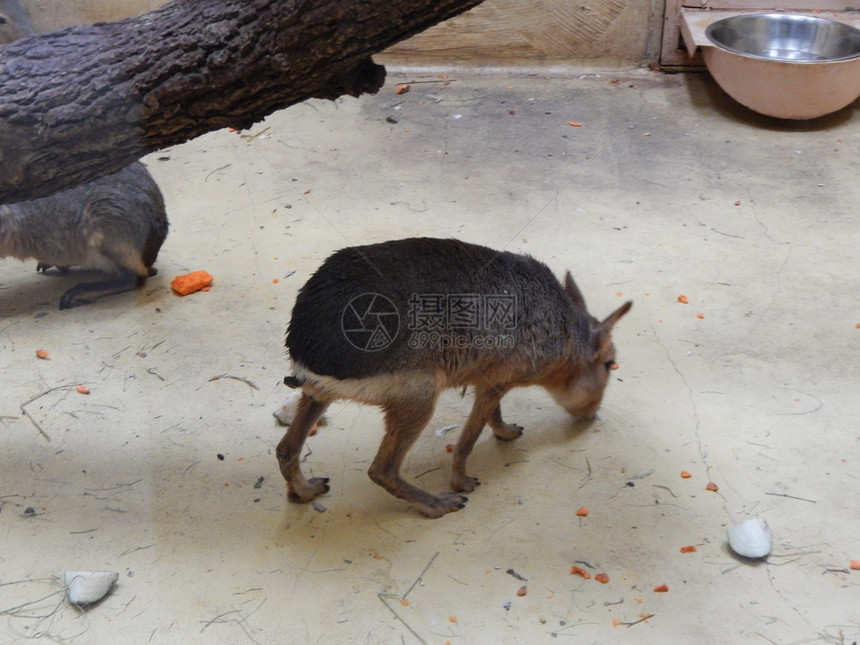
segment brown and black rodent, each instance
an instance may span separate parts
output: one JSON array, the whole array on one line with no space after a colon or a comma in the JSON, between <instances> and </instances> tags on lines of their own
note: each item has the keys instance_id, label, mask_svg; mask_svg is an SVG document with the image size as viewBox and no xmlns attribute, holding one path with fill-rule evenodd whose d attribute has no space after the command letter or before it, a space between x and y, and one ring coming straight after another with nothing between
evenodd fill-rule
<instances>
[{"instance_id":1,"label":"brown and black rodent","mask_svg":"<svg viewBox=\"0 0 860 645\"><path fill-rule=\"evenodd\" d=\"M301 449L309 432L332 401L346 399L382 407L385 421L384 439L368 471L371 479L430 518L461 509L468 499L459 493L474 491L479 480L466 474L466 460L485 425L489 424L497 438L508 441L520 436L523 428L503 421L499 401L513 387L542 385L564 409L576 416L592 416L600 405L616 355L610 331L633 304L627 302L601 322L587 312L584 299L569 273L561 284L547 266L533 258L449 239L413 238L343 249L331 255L299 291L286 338L295 373L284 381L302 392L292 424L276 449L291 501L307 502L329 490L328 477L305 478L300 465ZM454 449L451 491L432 494L404 480L399 472L405 456L432 416L438 396L446 388L474 387L475 402Z\"/></svg>"}]
</instances>

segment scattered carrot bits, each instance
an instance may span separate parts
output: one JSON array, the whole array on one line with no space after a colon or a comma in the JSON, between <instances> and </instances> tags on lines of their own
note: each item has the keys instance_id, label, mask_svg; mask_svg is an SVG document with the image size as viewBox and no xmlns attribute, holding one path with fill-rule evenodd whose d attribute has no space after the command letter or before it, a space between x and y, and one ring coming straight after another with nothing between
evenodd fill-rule
<instances>
[{"instance_id":1,"label":"scattered carrot bits","mask_svg":"<svg viewBox=\"0 0 860 645\"><path fill-rule=\"evenodd\" d=\"M677 297L678 302L685 304L689 304L689 300L687 296L683 294Z\"/></svg>"},{"instance_id":2,"label":"scattered carrot bits","mask_svg":"<svg viewBox=\"0 0 860 645\"><path fill-rule=\"evenodd\" d=\"M680 552L682 553L689 553L696 552L697 548L696 547L691 545L691 546L680 547Z\"/></svg>"},{"instance_id":3,"label":"scattered carrot bits","mask_svg":"<svg viewBox=\"0 0 860 645\"><path fill-rule=\"evenodd\" d=\"M659 585L654 587L653 590L654 592L661 593L667 592L670 590L669 589L668 585L664 583L664 584Z\"/></svg>"},{"instance_id":4,"label":"scattered carrot bits","mask_svg":"<svg viewBox=\"0 0 860 645\"><path fill-rule=\"evenodd\" d=\"M607 584L609 581L609 577L607 574L603 573L599 573L594 576L594 579L599 582L603 584Z\"/></svg>"},{"instance_id":5,"label":"scattered carrot bits","mask_svg":"<svg viewBox=\"0 0 860 645\"><path fill-rule=\"evenodd\" d=\"M568 124L570 126L577 127L581 127L582 125L581 123L577 122L569 121Z\"/></svg>"},{"instance_id":6,"label":"scattered carrot bits","mask_svg":"<svg viewBox=\"0 0 860 645\"><path fill-rule=\"evenodd\" d=\"M516 595L519 597L523 597L527 595L527 587L524 585L517 590Z\"/></svg>"},{"instance_id":7,"label":"scattered carrot bits","mask_svg":"<svg viewBox=\"0 0 860 645\"><path fill-rule=\"evenodd\" d=\"M76 391L81 394L86 395L90 394L90 388L85 385L76 385Z\"/></svg>"},{"instance_id":8,"label":"scattered carrot bits","mask_svg":"<svg viewBox=\"0 0 860 645\"><path fill-rule=\"evenodd\" d=\"M209 288L213 280L213 276L204 270L200 270L175 277L171 282L171 286L174 291L182 296Z\"/></svg>"},{"instance_id":9,"label":"scattered carrot bits","mask_svg":"<svg viewBox=\"0 0 860 645\"><path fill-rule=\"evenodd\" d=\"M612 620L612 623L613 627L616 627L620 625L622 621L621 620L620 618L616 618Z\"/></svg>"},{"instance_id":10,"label":"scattered carrot bits","mask_svg":"<svg viewBox=\"0 0 860 645\"><path fill-rule=\"evenodd\" d=\"M458 621L457 617L453 615L448 617L449 622L456 624Z\"/></svg>"},{"instance_id":11,"label":"scattered carrot bits","mask_svg":"<svg viewBox=\"0 0 860 645\"><path fill-rule=\"evenodd\" d=\"M849 563L849 568L852 570L860 570L860 560L851 560Z\"/></svg>"},{"instance_id":12,"label":"scattered carrot bits","mask_svg":"<svg viewBox=\"0 0 860 645\"><path fill-rule=\"evenodd\" d=\"M680 476L685 479L693 477L692 476L692 474L687 471L681 471Z\"/></svg>"},{"instance_id":13,"label":"scattered carrot bits","mask_svg":"<svg viewBox=\"0 0 860 645\"><path fill-rule=\"evenodd\" d=\"M395 92L397 94L403 94L407 93L410 89L410 85L408 84L401 84L396 87Z\"/></svg>"},{"instance_id":14,"label":"scattered carrot bits","mask_svg":"<svg viewBox=\"0 0 860 645\"><path fill-rule=\"evenodd\" d=\"M583 517L587 516L589 512L587 508L583 506L579 508L576 512L576 516Z\"/></svg>"},{"instance_id":15,"label":"scattered carrot bits","mask_svg":"<svg viewBox=\"0 0 860 645\"><path fill-rule=\"evenodd\" d=\"M50 355L50 353L46 350L42 349L38 349L35 353L36 357L40 359L47 359Z\"/></svg>"},{"instance_id":16,"label":"scattered carrot bits","mask_svg":"<svg viewBox=\"0 0 860 645\"><path fill-rule=\"evenodd\" d=\"M578 575L585 579L590 579L591 575L588 572L581 568L576 566L572 566L570 572L574 575Z\"/></svg>"},{"instance_id":17,"label":"scattered carrot bits","mask_svg":"<svg viewBox=\"0 0 860 645\"><path fill-rule=\"evenodd\" d=\"M705 314L700 312L701 313L697 313L696 316L699 319L703 319L705 318Z\"/></svg>"},{"instance_id":18,"label":"scattered carrot bits","mask_svg":"<svg viewBox=\"0 0 860 645\"><path fill-rule=\"evenodd\" d=\"M613 361L610 367L611 370L616 370L620 367L618 363Z\"/></svg>"},{"instance_id":19,"label":"scattered carrot bits","mask_svg":"<svg viewBox=\"0 0 860 645\"><path fill-rule=\"evenodd\" d=\"M713 482L709 482L706 486L706 490L713 492L717 492L719 490L717 485Z\"/></svg>"},{"instance_id":20,"label":"scattered carrot bits","mask_svg":"<svg viewBox=\"0 0 860 645\"><path fill-rule=\"evenodd\" d=\"M400 604L405 607L410 605L408 599L405 598L400 600Z\"/></svg>"},{"instance_id":21,"label":"scattered carrot bits","mask_svg":"<svg viewBox=\"0 0 860 645\"><path fill-rule=\"evenodd\" d=\"M448 444L445 446L445 450L450 453L454 451L454 445L452 444Z\"/></svg>"}]
</instances>

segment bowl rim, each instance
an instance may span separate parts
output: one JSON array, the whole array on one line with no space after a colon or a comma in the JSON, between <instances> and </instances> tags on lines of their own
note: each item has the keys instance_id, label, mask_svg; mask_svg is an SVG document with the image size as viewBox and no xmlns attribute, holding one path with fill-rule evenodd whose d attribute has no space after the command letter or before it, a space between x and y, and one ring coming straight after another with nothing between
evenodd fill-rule
<instances>
[{"instance_id":1,"label":"bowl rim","mask_svg":"<svg viewBox=\"0 0 860 645\"><path fill-rule=\"evenodd\" d=\"M800 65L821 64L852 60L860 57L860 50L853 54L845 56L819 59L794 59L765 56L741 50L714 39L713 32L719 26L730 21L748 18L789 18L793 20L802 20L806 22L816 22L834 24L841 28L846 29L849 33L854 32L855 37L860 38L860 30L852 25L831 19L797 13L786 13L764 12L762 13L740 13L717 20L708 25L705 31L706 36L712 45L724 50L747 57L774 62L800 64Z\"/></svg>"}]
</instances>

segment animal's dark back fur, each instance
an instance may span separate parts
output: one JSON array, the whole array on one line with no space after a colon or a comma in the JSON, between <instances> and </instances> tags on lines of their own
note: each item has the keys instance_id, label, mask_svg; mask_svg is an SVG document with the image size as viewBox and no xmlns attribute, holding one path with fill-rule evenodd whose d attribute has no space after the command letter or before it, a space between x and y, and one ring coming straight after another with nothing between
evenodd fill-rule
<instances>
[{"instance_id":1,"label":"animal's dark back fur","mask_svg":"<svg viewBox=\"0 0 860 645\"><path fill-rule=\"evenodd\" d=\"M286 340L292 359L316 373L340 378L359 378L406 370L438 367L449 373L467 363L477 370L519 354L519 365L535 362L534 370L541 370L541 363L570 351L571 343L582 348L588 339L589 314L572 306L560 283L547 266L529 256L500 251L451 239L413 238L343 249L330 256L298 293ZM429 296L429 304L442 302L448 313L461 296L471 297L483 317L490 306L484 298L510 302L516 317L501 316L479 319L477 328L460 328L446 323L437 332L465 347L446 348L431 342L422 347L409 343L433 338L415 334L430 330L413 316L428 313L413 296ZM345 334L343 313L352 301L360 307L372 306L383 313L393 305L399 323L396 336L385 341L374 352L361 347L364 337ZM470 341L480 335L483 346L476 346ZM363 321L370 328L376 319L372 316ZM362 298L363 294L376 294L385 298ZM356 318L347 316L346 326L353 324ZM494 346L486 347L487 337Z\"/></svg>"}]
</instances>

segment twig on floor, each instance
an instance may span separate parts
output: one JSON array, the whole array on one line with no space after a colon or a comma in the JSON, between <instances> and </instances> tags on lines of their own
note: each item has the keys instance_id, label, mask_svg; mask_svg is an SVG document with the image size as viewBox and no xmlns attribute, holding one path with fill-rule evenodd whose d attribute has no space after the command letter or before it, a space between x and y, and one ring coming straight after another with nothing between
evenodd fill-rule
<instances>
[{"instance_id":1,"label":"twig on floor","mask_svg":"<svg viewBox=\"0 0 860 645\"><path fill-rule=\"evenodd\" d=\"M803 501L815 504L818 503L814 500L809 499L791 495L783 493L767 492L766 491L766 495L783 497L800 501Z\"/></svg>"},{"instance_id":2,"label":"twig on floor","mask_svg":"<svg viewBox=\"0 0 860 645\"><path fill-rule=\"evenodd\" d=\"M209 381L210 382L223 379L230 379L238 381L244 383L250 387L255 390L260 390L253 382L246 378L238 376L227 374L222 374L210 378Z\"/></svg>"},{"instance_id":3,"label":"twig on floor","mask_svg":"<svg viewBox=\"0 0 860 645\"><path fill-rule=\"evenodd\" d=\"M437 551L431 558L427 564L413 583L402 596L401 601L406 599L409 594L414 588L421 580L425 573L426 573L440 553Z\"/></svg>"},{"instance_id":4,"label":"twig on floor","mask_svg":"<svg viewBox=\"0 0 860 645\"><path fill-rule=\"evenodd\" d=\"M22 408L22 412L32 423L41 435L49 442L51 442L51 438L42 428L38 423L26 410Z\"/></svg>"},{"instance_id":5,"label":"twig on floor","mask_svg":"<svg viewBox=\"0 0 860 645\"><path fill-rule=\"evenodd\" d=\"M397 594L389 594L381 592L377 594L380 600L398 621L402 623L411 634L423 645L428 645L426 641L401 617L387 601L387 598L398 598Z\"/></svg>"},{"instance_id":6,"label":"twig on floor","mask_svg":"<svg viewBox=\"0 0 860 645\"><path fill-rule=\"evenodd\" d=\"M656 615L652 613L642 617L639 620L631 622L625 622L619 623L629 628L635 625L644 622Z\"/></svg>"},{"instance_id":7,"label":"twig on floor","mask_svg":"<svg viewBox=\"0 0 860 645\"><path fill-rule=\"evenodd\" d=\"M82 384L78 383L73 383L50 388L42 392L32 396L22 403L20 405L21 412L32 422L34 426L45 439L50 442L51 440L50 436L46 433L40 425L29 413L26 409L27 406L46 395L59 390L66 390L77 387Z\"/></svg>"}]
</instances>

